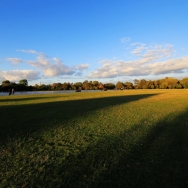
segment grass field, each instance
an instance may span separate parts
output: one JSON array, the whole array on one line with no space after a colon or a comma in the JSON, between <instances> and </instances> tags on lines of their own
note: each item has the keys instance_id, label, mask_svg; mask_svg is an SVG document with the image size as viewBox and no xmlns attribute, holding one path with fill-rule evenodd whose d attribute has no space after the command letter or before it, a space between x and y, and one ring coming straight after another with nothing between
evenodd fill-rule
<instances>
[{"instance_id":1,"label":"grass field","mask_svg":"<svg viewBox=\"0 0 188 188\"><path fill-rule=\"evenodd\" d=\"M51 94L36 95L6 96L0 97L0 188L19 187L45 188L68 187L72 188L95 187L105 187L150 188L171 188L188 187L188 90L129 90L125 91L113 91L89 93Z\"/></svg>"}]
</instances>

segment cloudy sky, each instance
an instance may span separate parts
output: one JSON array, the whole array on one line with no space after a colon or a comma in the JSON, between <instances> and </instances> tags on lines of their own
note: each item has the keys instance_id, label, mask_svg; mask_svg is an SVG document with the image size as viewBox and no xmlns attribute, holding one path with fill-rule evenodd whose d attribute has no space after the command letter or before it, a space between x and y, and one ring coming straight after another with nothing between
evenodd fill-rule
<instances>
[{"instance_id":1,"label":"cloudy sky","mask_svg":"<svg viewBox=\"0 0 188 188\"><path fill-rule=\"evenodd\" d=\"M86 80L97 80L104 83L121 81L124 82L129 81L133 82L134 79L149 79L153 80L167 77L172 77L180 79L188 76L188 0L0 0L0 21L1 25L0 32L0 83L4 80L8 80L12 82L17 82L22 79L27 79L30 85L42 83L49 84L56 82L78 82Z\"/></svg>"}]
</instances>

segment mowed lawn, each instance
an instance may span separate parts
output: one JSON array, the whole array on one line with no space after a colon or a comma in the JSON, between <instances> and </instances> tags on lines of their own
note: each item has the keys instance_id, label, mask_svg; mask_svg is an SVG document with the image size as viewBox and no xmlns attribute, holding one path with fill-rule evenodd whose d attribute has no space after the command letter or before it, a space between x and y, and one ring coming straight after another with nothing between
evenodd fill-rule
<instances>
[{"instance_id":1,"label":"mowed lawn","mask_svg":"<svg viewBox=\"0 0 188 188\"><path fill-rule=\"evenodd\" d=\"M100 187L155 188L171 188L188 187L188 90L183 89L181 90L127 90L121 91L89 92L62 94L53 94L1 96L0 99L0 188L12 187L51 188L61 187L66 188Z\"/></svg>"}]
</instances>

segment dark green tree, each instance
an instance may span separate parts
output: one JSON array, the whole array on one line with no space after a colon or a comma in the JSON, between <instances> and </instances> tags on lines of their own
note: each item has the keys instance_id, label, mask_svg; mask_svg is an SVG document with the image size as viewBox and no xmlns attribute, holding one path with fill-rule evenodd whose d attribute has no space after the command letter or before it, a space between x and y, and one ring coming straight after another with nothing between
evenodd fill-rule
<instances>
[{"instance_id":1,"label":"dark green tree","mask_svg":"<svg viewBox=\"0 0 188 188\"><path fill-rule=\"evenodd\" d=\"M2 81L1 91L2 90L3 91L7 91L11 88L11 84L9 80L4 80L6 81Z\"/></svg>"},{"instance_id":2,"label":"dark green tree","mask_svg":"<svg viewBox=\"0 0 188 188\"><path fill-rule=\"evenodd\" d=\"M62 89L65 90L69 90L71 87L70 83L68 83L64 82L62 85Z\"/></svg>"},{"instance_id":3,"label":"dark green tree","mask_svg":"<svg viewBox=\"0 0 188 188\"><path fill-rule=\"evenodd\" d=\"M4 80L6 81L2 81L2 86L5 85L10 85L10 81L8 80Z\"/></svg>"},{"instance_id":4,"label":"dark green tree","mask_svg":"<svg viewBox=\"0 0 188 188\"><path fill-rule=\"evenodd\" d=\"M77 82L73 85L75 85L76 89L78 89L82 90L83 89L83 85L82 82Z\"/></svg>"},{"instance_id":5,"label":"dark green tree","mask_svg":"<svg viewBox=\"0 0 188 188\"><path fill-rule=\"evenodd\" d=\"M127 89L133 89L134 87L132 83L130 82L125 82L124 84L124 88Z\"/></svg>"},{"instance_id":6,"label":"dark green tree","mask_svg":"<svg viewBox=\"0 0 188 188\"><path fill-rule=\"evenodd\" d=\"M115 88L115 84L111 83L106 83L105 85L104 83L104 88L109 89L114 89Z\"/></svg>"},{"instance_id":7,"label":"dark green tree","mask_svg":"<svg viewBox=\"0 0 188 188\"><path fill-rule=\"evenodd\" d=\"M20 86L21 85L28 86L28 81L25 79L23 79L19 81Z\"/></svg>"},{"instance_id":8,"label":"dark green tree","mask_svg":"<svg viewBox=\"0 0 188 188\"><path fill-rule=\"evenodd\" d=\"M60 83L53 83L51 87L53 91L54 90L61 90L62 88L62 84Z\"/></svg>"}]
</instances>

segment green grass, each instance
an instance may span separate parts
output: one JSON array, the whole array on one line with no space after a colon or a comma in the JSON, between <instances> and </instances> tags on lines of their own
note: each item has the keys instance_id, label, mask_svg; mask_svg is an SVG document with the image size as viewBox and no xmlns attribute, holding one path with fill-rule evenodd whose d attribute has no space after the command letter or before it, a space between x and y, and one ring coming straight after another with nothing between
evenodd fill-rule
<instances>
[{"instance_id":1,"label":"green grass","mask_svg":"<svg viewBox=\"0 0 188 188\"><path fill-rule=\"evenodd\" d=\"M36 187L44 188L57 187L124 187L133 188L166 187L171 188L184 187L188 187L188 90L130 90L126 91L113 91L89 93L51 94L40 95L10 96L0 97L0 187Z\"/></svg>"}]
</instances>

